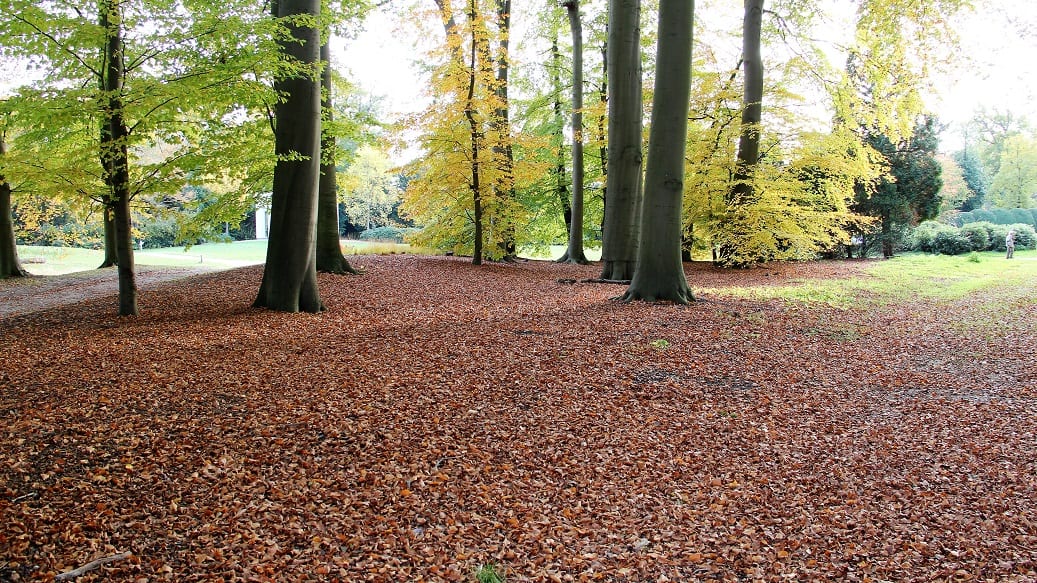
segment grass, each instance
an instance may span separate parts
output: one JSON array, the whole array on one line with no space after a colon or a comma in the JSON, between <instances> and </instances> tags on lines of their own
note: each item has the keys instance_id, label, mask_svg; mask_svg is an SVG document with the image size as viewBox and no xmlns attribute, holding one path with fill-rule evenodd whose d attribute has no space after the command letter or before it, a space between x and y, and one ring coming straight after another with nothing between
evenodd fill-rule
<instances>
[{"instance_id":1,"label":"grass","mask_svg":"<svg viewBox=\"0 0 1037 583\"><path fill-rule=\"evenodd\" d=\"M503 574L498 572L496 565L490 563L479 566L474 575L478 583L506 583Z\"/></svg>"},{"instance_id":2,"label":"grass","mask_svg":"<svg viewBox=\"0 0 1037 583\"><path fill-rule=\"evenodd\" d=\"M137 265L188 267L209 267L215 269L225 269L247 265L261 264L265 261L267 240L253 240L228 243L208 243L193 246L138 250L133 256ZM103 261L103 251L97 250L63 247L19 246L17 251L25 269L35 275L56 275L93 270ZM430 254L434 251L403 244L347 240L342 242L343 252L348 255Z\"/></svg>"},{"instance_id":3,"label":"grass","mask_svg":"<svg viewBox=\"0 0 1037 583\"><path fill-rule=\"evenodd\" d=\"M1005 259L1002 253L994 252L957 256L931 255L916 253L905 254L886 261L875 262L867 271L864 277L835 280L803 280L787 286L765 287L740 287L702 290L717 295L758 299L779 299L798 304L822 304L845 309L866 302L882 305L911 298L947 302L957 300L977 291L996 286L1011 287L1037 277L1037 251L1017 252L1016 258L1010 261Z\"/></svg>"}]
</instances>

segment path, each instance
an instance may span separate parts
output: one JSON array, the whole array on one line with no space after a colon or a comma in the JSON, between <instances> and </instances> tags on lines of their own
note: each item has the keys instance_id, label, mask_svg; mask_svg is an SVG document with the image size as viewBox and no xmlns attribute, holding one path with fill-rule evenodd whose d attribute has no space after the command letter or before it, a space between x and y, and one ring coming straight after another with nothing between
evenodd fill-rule
<instances>
[{"instance_id":1,"label":"path","mask_svg":"<svg viewBox=\"0 0 1037 583\"><path fill-rule=\"evenodd\" d=\"M118 273L114 267L53 276L37 276L0 280L0 319L27 314L118 293ZM194 275L224 269L228 266L168 267L137 265L137 287L143 291L158 283L186 278Z\"/></svg>"}]
</instances>

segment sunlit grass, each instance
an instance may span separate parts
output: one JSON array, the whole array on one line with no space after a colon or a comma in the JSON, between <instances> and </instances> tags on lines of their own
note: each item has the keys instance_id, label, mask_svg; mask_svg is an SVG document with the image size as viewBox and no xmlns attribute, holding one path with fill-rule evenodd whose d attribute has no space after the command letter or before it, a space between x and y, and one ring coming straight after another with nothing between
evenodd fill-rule
<instances>
[{"instance_id":1,"label":"sunlit grass","mask_svg":"<svg viewBox=\"0 0 1037 583\"><path fill-rule=\"evenodd\" d=\"M137 265L152 266L193 267L216 269L224 269L265 263L267 240L250 240L225 243L208 243L185 247L174 247L154 249L134 250L134 260ZM104 256L102 251L67 247L21 246L17 250L26 270L35 275L57 275L91 270L100 265ZM347 240L342 242L343 253L348 255L435 254L434 250L403 244Z\"/></svg>"},{"instance_id":2,"label":"sunlit grass","mask_svg":"<svg viewBox=\"0 0 1037 583\"><path fill-rule=\"evenodd\" d=\"M814 279L797 281L789 285L777 286L708 288L697 290L712 295L763 300L778 299L797 304L820 304L844 309L863 304L880 305L914 299L948 302L961 299L981 290L994 287L1013 288L1037 277L1037 252L1017 252L1015 260L1006 260L1002 254L994 252L980 254L978 262L968 256L952 256L917 254L905 254L889 260L873 262L863 275L846 279ZM1011 301L1031 301L1028 295Z\"/></svg>"}]
</instances>

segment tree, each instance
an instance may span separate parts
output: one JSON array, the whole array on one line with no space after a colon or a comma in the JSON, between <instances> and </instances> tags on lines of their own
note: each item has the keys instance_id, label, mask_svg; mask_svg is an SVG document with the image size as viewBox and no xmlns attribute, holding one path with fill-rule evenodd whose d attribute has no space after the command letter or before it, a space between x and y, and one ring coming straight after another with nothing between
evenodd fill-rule
<instances>
[{"instance_id":1,"label":"tree","mask_svg":"<svg viewBox=\"0 0 1037 583\"><path fill-rule=\"evenodd\" d=\"M585 264L589 263L584 253L583 245L584 207L584 165L583 90L583 53L582 31L578 0L568 0L562 3L566 10L571 31L573 44L573 66L572 113L571 120L573 137L571 146L573 163L571 217L567 250L558 261L565 263Z\"/></svg>"},{"instance_id":2,"label":"tree","mask_svg":"<svg viewBox=\"0 0 1037 583\"><path fill-rule=\"evenodd\" d=\"M936 217L940 209L941 167L936 158L938 138L935 120L927 115L919 121L912 136L899 142L894 142L885 135L874 133L868 135L868 143L886 158L890 175L877 181L872 187L859 187L855 211L878 219L880 232L879 239L884 257L892 257L905 227Z\"/></svg>"},{"instance_id":3,"label":"tree","mask_svg":"<svg viewBox=\"0 0 1037 583\"><path fill-rule=\"evenodd\" d=\"M27 272L22 267L18 257L12 217L12 187L5 177L4 172L5 160L7 156L7 136L9 131L12 112L4 110L0 112L0 279L26 276ZM6 105L6 100L0 103L0 105Z\"/></svg>"},{"instance_id":4,"label":"tree","mask_svg":"<svg viewBox=\"0 0 1037 583\"><path fill-rule=\"evenodd\" d=\"M1002 208L1030 208L1036 205L1035 196L1037 196L1037 141L1023 135L1014 135L1006 139L1003 144L999 164L999 170L990 186L989 198L991 203Z\"/></svg>"},{"instance_id":5,"label":"tree","mask_svg":"<svg viewBox=\"0 0 1037 583\"><path fill-rule=\"evenodd\" d=\"M742 61L744 68L744 88L742 101L740 133L736 158L736 169L731 190L726 200L729 217L741 226L747 226L752 224L741 217L756 201L756 193L752 180L759 162L764 73L761 46L761 37L764 0L744 0ZM731 241L718 247L718 264L728 266L745 266ZM735 228L733 237L752 237L754 232L738 232L744 229Z\"/></svg>"},{"instance_id":6,"label":"tree","mask_svg":"<svg viewBox=\"0 0 1037 583\"><path fill-rule=\"evenodd\" d=\"M401 193L398 178L392 174L392 163L384 152L371 146L361 146L357 151L354 159L342 173L341 183L343 210L351 223L363 229L369 229L390 224L390 215L399 202Z\"/></svg>"},{"instance_id":7,"label":"tree","mask_svg":"<svg viewBox=\"0 0 1037 583\"><path fill-rule=\"evenodd\" d=\"M357 270L352 267L342 252L339 229L339 202L337 178L336 154L337 148L336 138L331 129L333 120L332 77L329 43L331 39L327 39L320 48L321 73L321 110L323 115L320 154L321 159L318 192L317 229L315 246L316 260L315 266L318 271L340 274L358 274Z\"/></svg>"},{"instance_id":8,"label":"tree","mask_svg":"<svg viewBox=\"0 0 1037 583\"><path fill-rule=\"evenodd\" d=\"M88 208L95 201L103 206L108 229L108 258L119 264L121 315L137 313L133 255L131 204L143 205L175 196L193 180L198 184L216 177L254 174L256 144L265 138L255 112L272 95L261 79L272 64L267 43L269 33L257 24L260 17L247 0L210 5L196 3L178 4L176 10L160 0L106 0L74 6L67 3L3 0L0 11L12 17L0 20L0 33L6 40L2 54L30 58L48 74L18 91L27 104L23 111L25 132L18 136L19 163L9 173L37 196L64 200L79 199L73 205Z\"/></svg>"},{"instance_id":9,"label":"tree","mask_svg":"<svg viewBox=\"0 0 1037 583\"><path fill-rule=\"evenodd\" d=\"M622 297L623 301L638 300L655 301L662 300L685 304L694 299L685 278L681 257L682 210L684 163L690 90L694 11L694 0L660 0L655 94L653 102L645 185L645 195L637 266L630 286Z\"/></svg>"},{"instance_id":10,"label":"tree","mask_svg":"<svg viewBox=\"0 0 1037 583\"><path fill-rule=\"evenodd\" d=\"M320 0L278 0L274 5L274 15L286 28L286 34L279 43L285 64L275 81L275 88L283 97L276 107L275 145L276 161L271 199L271 222L264 274L254 305L280 311L293 312L318 312L324 309L317 286L315 250L321 151L320 29L318 25L321 8Z\"/></svg>"},{"instance_id":11,"label":"tree","mask_svg":"<svg viewBox=\"0 0 1037 583\"><path fill-rule=\"evenodd\" d=\"M607 87L609 97L608 133L609 137L605 210L604 216L601 278L612 280L630 280L633 276L638 256L642 174L642 86L640 40L640 0L610 0L607 61L608 76Z\"/></svg>"},{"instance_id":12,"label":"tree","mask_svg":"<svg viewBox=\"0 0 1037 583\"><path fill-rule=\"evenodd\" d=\"M988 179L979 158L969 149L965 148L954 153L953 158L959 168L968 191L968 195L958 207L962 212L967 212L982 208L986 199L988 184Z\"/></svg>"}]
</instances>

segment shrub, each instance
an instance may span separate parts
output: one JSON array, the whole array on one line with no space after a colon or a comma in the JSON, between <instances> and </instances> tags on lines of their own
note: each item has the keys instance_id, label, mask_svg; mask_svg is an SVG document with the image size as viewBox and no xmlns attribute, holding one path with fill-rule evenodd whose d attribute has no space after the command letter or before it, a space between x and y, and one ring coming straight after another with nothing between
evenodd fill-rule
<instances>
[{"instance_id":1,"label":"shrub","mask_svg":"<svg viewBox=\"0 0 1037 583\"><path fill-rule=\"evenodd\" d=\"M952 229L954 228L935 221L926 221L919 224L913 231L908 243L910 249L930 253L934 253L933 242L936 234L942 230Z\"/></svg>"},{"instance_id":2,"label":"shrub","mask_svg":"<svg viewBox=\"0 0 1037 583\"><path fill-rule=\"evenodd\" d=\"M1032 216L1028 209L1017 208L1009 210L1008 214L1011 219L1010 224L1026 224L1032 227L1034 226Z\"/></svg>"},{"instance_id":3,"label":"shrub","mask_svg":"<svg viewBox=\"0 0 1037 583\"><path fill-rule=\"evenodd\" d=\"M953 223L957 226L963 226L967 224L973 223L979 221L974 216L972 211L958 213L954 218Z\"/></svg>"},{"instance_id":4,"label":"shrub","mask_svg":"<svg viewBox=\"0 0 1037 583\"><path fill-rule=\"evenodd\" d=\"M973 251L984 251L990 246L990 236L986 227L981 223L970 223L959 228L960 234L970 241L970 249Z\"/></svg>"},{"instance_id":5,"label":"shrub","mask_svg":"<svg viewBox=\"0 0 1037 583\"><path fill-rule=\"evenodd\" d=\"M1015 243L1016 249L1033 249L1037 248L1037 232L1032 225L1021 223L1009 225L1008 228L1015 231Z\"/></svg>"},{"instance_id":6,"label":"shrub","mask_svg":"<svg viewBox=\"0 0 1037 583\"><path fill-rule=\"evenodd\" d=\"M417 231L417 229L392 226L382 226L363 231L360 235L360 240L403 243L406 236Z\"/></svg>"},{"instance_id":7,"label":"shrub","mask_svg":"<svg viewBox=\"0 0 1037 583\"><path fill-rule=\"evenodd\" d=\"M158 248L172 247L178 245L179 227L175 219L157 219L142 223L138 228L140 232L144 248L152 249Z\"/></svg>"},{"instance_id":8,"label":"shrub","mask_svg":"<svg viewBox=\"0 0 1037 583\"><path fill-rule=\"evenodd\" d=\"M938 230L935 234L932 241L933 252L946 255L957 255L966 253L972 250L972 242L958 229L946 225L945 228Z\"/></svg>"},{"instance_id":9,"label":"shrub","mask_svg":"<svg viewBox=\"0 0 1037 583\"><path fill-rule=\"evenodd\" d=\"M997 223L995 218L994 214L989 211L981 209L977 209L972 212L973 217L976 221L983 222Z\"/></svg>"}]
</instances>

